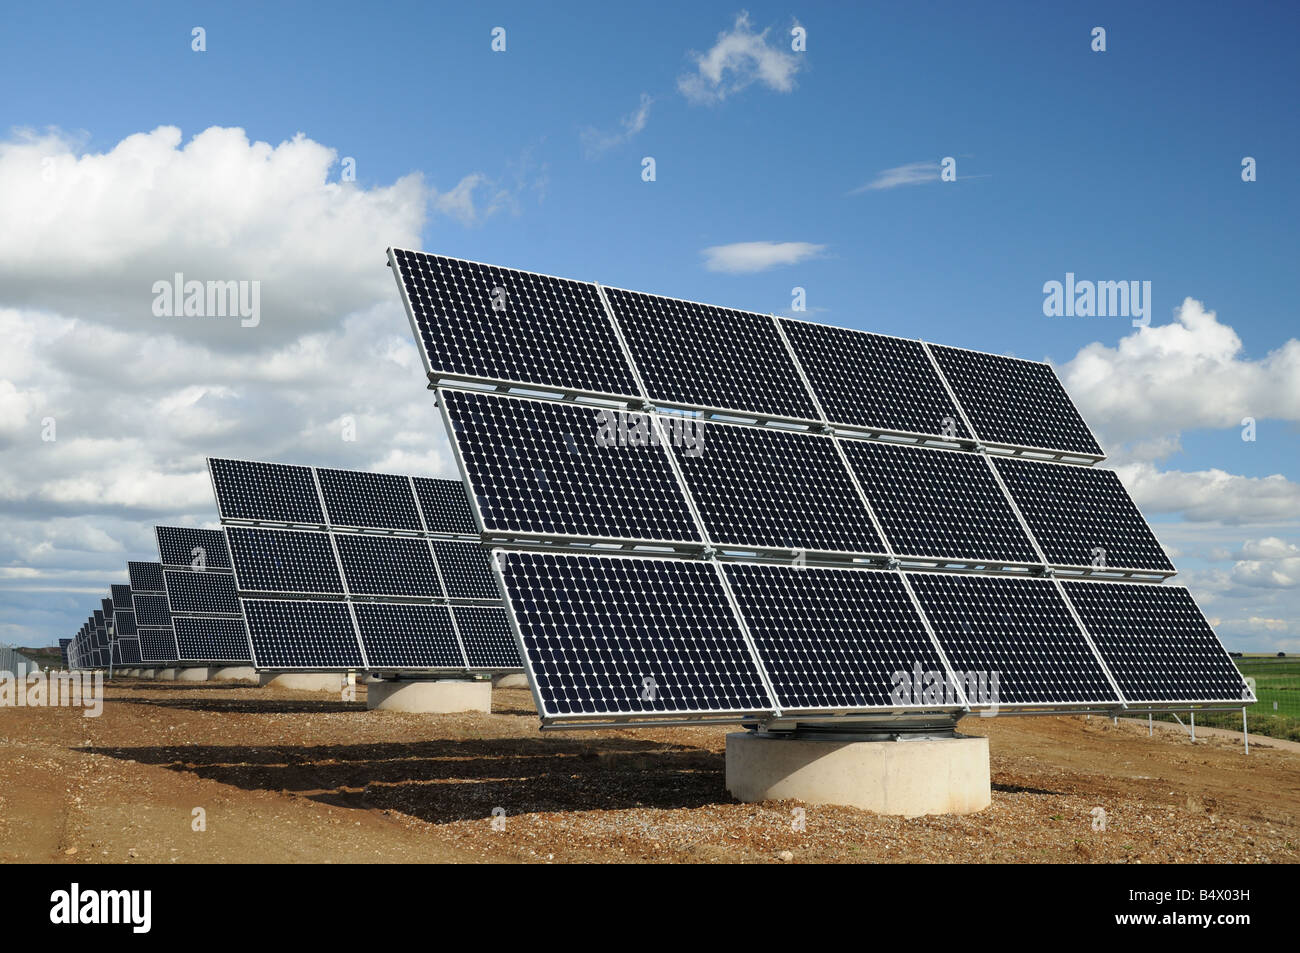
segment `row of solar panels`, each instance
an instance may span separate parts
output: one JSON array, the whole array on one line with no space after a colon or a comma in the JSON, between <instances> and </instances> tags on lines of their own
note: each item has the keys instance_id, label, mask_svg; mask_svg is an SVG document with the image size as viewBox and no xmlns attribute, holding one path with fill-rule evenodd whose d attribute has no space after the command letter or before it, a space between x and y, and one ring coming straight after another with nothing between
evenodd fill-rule
<instances>
[{"instance_id":1,"label":"row of solar panels","mask_svg":"<svg viewBox=\"0 0 1300 953\"><path fill-rule=\"evenodd\" d=\"M1033 579L924 571L801 567L669 557L518 552L502 553L498 563L539 710L545 723L693 716L785 716L951 710L1112 709L1247 702L1254 697L1185 588L1109 581Z\"/></svg>"},{"instance_id":2,"label":"row of solar panels","mask_svg":"<svg viewBox=\"0 0 1300 953\"><path fill-rule=\"evenodd\" d=\"M632 404L702 411L931 440L952 441L1096 460L1105 454L1048 364L641 293L401 249L387 253L430 378L435 383L462 381L618 399Z\"/></svg>"},{"instance_id":3,"label":"row of solar panels","mask_svg":"<svg viewBox=\"0 0 1300 953\"><path fill-rule=\"evenodd\" d=\"M465 390L438 389L438 397L483 530L487 538L535 538L813 553L914 563L1026 567L1047 565L1078 572L1170 575L1176 570L1114 472L1094 467L716 422L693 422L685 435L679 416L644 413L610 424L610 411L577 404Z\"/></svg>"}]
</instances>

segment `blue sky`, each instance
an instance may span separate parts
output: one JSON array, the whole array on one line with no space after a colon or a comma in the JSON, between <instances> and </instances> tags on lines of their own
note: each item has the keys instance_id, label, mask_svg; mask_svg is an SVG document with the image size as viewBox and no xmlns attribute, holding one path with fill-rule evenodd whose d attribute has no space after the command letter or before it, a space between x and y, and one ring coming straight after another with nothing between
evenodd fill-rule
<instances>
[{"instance_id":1,"label":"blue sky","mask_svg":"<svg viewBox=\"0 0 1300 953\"><path fill-rule=\"evenodd\" d=\"M311 375L282 369L307 343L317 357L389 334L384 360L408 367L410 343L381 257L388 243L759 311L789 312L792 287L804 287L814 320L1053 361L1230 647L1300 649L1300 360L1292 305L1300 189L1288 166L1297 144L1296 8L1281 4L901 4L889 6L653 4L474 5L469 11L403 4L48 6L10 10L0 45L0 79L9 91L0 121L1 208L11 240L0 243L0 304L11 338L30 342L32 359L0 370L14 422L0 447L12 476L0 493L12 530L0 543L0 641L47 642L76 628L94 592L121 578L125 560L152 555L140 525L214 517L198 479L204 452L448 473L439 451L421 451L418 433L429 423L418 373L366 383L361 445L341 447L325 439L347 371L320 359ZM272 268L288 305L255 334L202 333L141 323L149 282L183 268L239 277ZM1082 279L1150 281L1152 328L1140 335L1126 317L1045 318L1042 285L1070 272ZM242 189L266 156L300 134L317 149L286 150L286 178ZM36 158L59 157L58 202L31 205ZM157 475L157 493L132 495L130 474L91 466L100 456ZM240 131L201 160L173 161L211 127ZM706 248L778 242L730 257L750 270L710 269ZM70 436L53 447L31 443L48 406ZM75 388L100 352L103 390ZM956 158L956 182L936 178L944 156ZM1242 157L1257 159L1257 182L1241 181ZM340 183L341 158L355 159L356 182ZM864 189L891 171L913 183ZM1257 417L1257 440L1241 440L1242 417ZM806 29L806 52L791 50L792 27ZM191 50L191 28L206 30L206 52ZM1090 49L1095 26L1106 29L1106 52ZM655 158L656 181L641 181L644 156ZM202 191L214 205L179 214ZM506 29L505 52L490 49L496 26ZM122 143L153 135L143 153Z\"/></svg>"}]
</instances>

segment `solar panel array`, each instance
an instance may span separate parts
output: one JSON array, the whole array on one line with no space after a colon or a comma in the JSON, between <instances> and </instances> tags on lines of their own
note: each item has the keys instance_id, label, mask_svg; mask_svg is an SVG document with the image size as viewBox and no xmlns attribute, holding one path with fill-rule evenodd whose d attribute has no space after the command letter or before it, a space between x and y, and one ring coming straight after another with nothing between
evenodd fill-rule
<instances>
[{"instance_id":1,"label":"solar panel array","mask_svg":"<svg viewBox=\"0 0 1300 953\"><path fill-rule=\"evenodd\" d=\"M155 531L172 625L170 633L157 632L154 636L160 646L167 644L165 635L172 637L171 648L177 661L188 663L246 664L251 660L226 532L221 530L188 527L156 526Z\"/></svg>"},{"instance_id":2,"label":"solar panel array","mask_svg":"<svg viewBox=\"0 0 1300 953\"><path fill-rule=\"evenodd\" d=\"M1153 585L1175 570L1114 472L1087 467L1105 456L1050 365L392 250L390 260L469 492L473 523L499 548L493 561L543 721L557 723L868 712L1098 709L1238 702L1250 692L1183 589Z\"/></svg>"}]
</instances>

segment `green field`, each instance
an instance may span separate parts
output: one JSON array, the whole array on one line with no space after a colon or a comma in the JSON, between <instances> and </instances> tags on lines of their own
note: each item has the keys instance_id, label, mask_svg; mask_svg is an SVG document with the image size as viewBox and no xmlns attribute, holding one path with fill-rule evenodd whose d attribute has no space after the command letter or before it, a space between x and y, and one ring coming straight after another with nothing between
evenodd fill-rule
<instances>
[{"instance_id":1,"label":"green field","mask_svg":"<svg viewBox=\"0 0 1300 953\"><path fill-rule=\"evenodd\" d=\"M1254 681L1254 687L1258 702L1246 708L1249 730L1253 733L1300 742L1300 658L1291 657L1283 658L1260 656L1248 656L1233 659L1242 675ZM1195 719L1198 725L1241 731L1241 716L1239 711L1231 712L1199 713ZM1172 716L1155 716L1161 720L1173 721ZM1179 714L1183 721L1187 721L1186 714Z\"/></svg>"}]
</instances>

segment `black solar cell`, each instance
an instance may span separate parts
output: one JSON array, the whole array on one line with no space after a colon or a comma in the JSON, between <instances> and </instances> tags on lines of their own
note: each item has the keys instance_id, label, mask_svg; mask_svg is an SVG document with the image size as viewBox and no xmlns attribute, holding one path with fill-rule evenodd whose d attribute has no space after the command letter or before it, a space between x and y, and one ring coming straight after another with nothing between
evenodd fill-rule
<instances>
[{"instance_id":1,"label":"black solar cell","mask_svg":"<svg viewBox=\"0 0 1300 953\"><path fill-rule=\"evenodd\" d=\"M347 603L292 600L241 599L251 641L253 660L256 667L266 669L359 669L364 667L359 641Z\"/></svg>"},{"instance_id":2,"label":"black solar cell","mask_svg":"<svg viewBox=\"0 0 1300 953\"><path fill-rule=\"evenodd\" d=\"M428 540L403 537L337 533L334 538L349 590L353 594L386 596L438 597L443 595Z\"/></svg>"},{"instance_id":3,"label":"black solar cell","mask_svg":"<svg viewBox=\"0 0 1300 953\"><path fill-rule=\"evenodd\" d=\"M478 535L478 528L471 511L463 482L456 480L415 477L414 482L420 507L428 532L464 535Z\"/></svg>"},{"instance_id":4,"label":"black solar cell","mask_svg":"<svg viewBox=\"0 0 1300 953\"><path fill-rule=\"evenodd\" d=\"M361 637L370 666L374 668L464 670L465 664L450 617L450 610L445 606L372 602L358 603L354 607Z\"/></svg>"},{"instance_id":5,"label":"black solar cell","mask_svg":"<svg viewBox=\"0 0 1300 953\"><path fill-rule=\"evenodd\" d=\"M156 526L155 530L162 564L167 567L197 570L229 570L231 565L224 531L183 527Z\"/></svg>"},{"instance_id":6,"label":"black solar cell","mask_svg":"<svg viewBox=\"0 0 1300 953\"><path fill-rule=\"evenodd\" d=\"M248 638L242 616L237 619L197 618L178 617L173 620L175 639L180 660L187 661L208 661L231 662L251 661Z\"/></svg>"},{"instance_id":7,"label":"black solar cell","mask_svg":"<svg viewBox=\"0 0 1300 953\"><path fill-rule=\"evenodd\" d=\"M489 552L480 544L445 541L434 541L432 545L448 598L456 599L500 600L500 592L492 572Z\"/></svg>"},{"instance_id":8,"label":"black solar cell","mask_svg":"<svg viewBox=\"0 0 1300 953\"><path fill-rule=\"evenodd\" d=\"M209 458L209 467L221 518L312 525L324 525L325 518L311 468L307 467L218 458Z\"/></svg>"},{"instance_id":9,"label":"black solar cell","mask_svg":"<svg viewBox=\"0 0 1300 953\"><path fill-rule=\"evenodd\" d=\"M246 592L298 593L309 594L343 593L344 589L328 533L267 529L232 526L226 530L240 590Z\"/></svg>"},{"instance_id":10,"label":"black solar cell","mask_svg":"<svg viewBox=\"0 0 1300 953\"><path fill-rule=\"evenodd\" d=\"M498 606L456 606L452 608L470 669L479 670L508 671L519 670L523 664L504 609Z\"/></svg>"},{"instance_id":11,"label":"black solar cell","mask_svg":"<svg viewBox=\"0 0 1300 953\"><path fill-rule=\"evenodd\" d=\"M335 526L417 531L423 528L409 477L361 471L315 468L331 525Z\"/></svg>"},{"instance_id":12,"label":"black solar cell","mask_svg":"<svg viewBox=\"0 0 1300 953\"><path fill-rule=\"evenodd\" d=\"M185 569L173 569L164 571L169 608L174 613L204 613L236 615L240 612L234 577L231 573L215 572L196 572Z\"/></svg>"}]
</instances>

